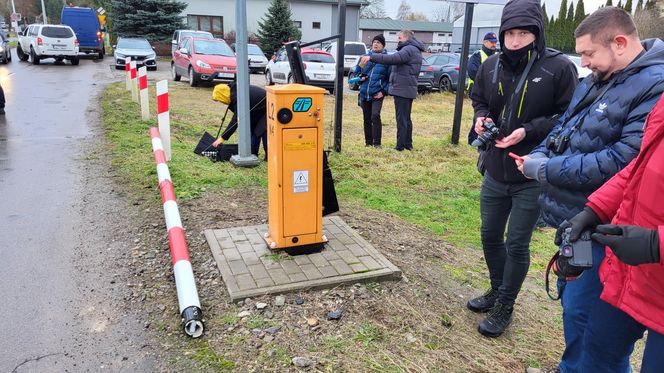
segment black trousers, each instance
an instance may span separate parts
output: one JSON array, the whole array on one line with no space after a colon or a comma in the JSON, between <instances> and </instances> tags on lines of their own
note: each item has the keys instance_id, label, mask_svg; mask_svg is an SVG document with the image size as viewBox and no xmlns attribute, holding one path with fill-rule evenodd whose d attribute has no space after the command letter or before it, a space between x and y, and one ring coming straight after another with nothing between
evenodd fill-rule
<instances>
[{"instance_id":1,"label":"black trousers","mask_svg":"<svg viewBox=\"0 0 664 373\"><path fill-rule=\"evenodd\" d=\"M411 119L411 112L413 99L396 96L394 96L397 126L397 141L396 148L397 150L412 149L412 129L413 125Z\"/></svg>"},{"instance_id":2,"label":"black trousers","mask_svg":"<svg viewBox=\"0 0 664 373\"><path fill-rule=\"evenodd\" d=\"M0 108L4 108L5 106L5 96L4 91L1 85L0 87Z\"/></svg>"},{"instance_id":3,"label":"black trousers","mask_svg":"<svg viewBox=\"0 0 664 373\"><path fill-rule=\"evenodd\" d=\"M380 114L381 112L383 102L383 98L378 99L373 99L370 101L361 101L361 105L363 112L364 132L366 145L372 145L377 146L381 145L382 129L382 123Z\"/></svg>"}]
</instances>

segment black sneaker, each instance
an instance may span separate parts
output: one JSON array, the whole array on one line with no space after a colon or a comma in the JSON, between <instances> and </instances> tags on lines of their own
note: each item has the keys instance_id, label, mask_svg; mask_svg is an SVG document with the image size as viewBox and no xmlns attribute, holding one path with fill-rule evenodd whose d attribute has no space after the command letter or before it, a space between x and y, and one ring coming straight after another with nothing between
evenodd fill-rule
<instances>
[{"instance_id":1,"label":"black sneaker","mask_svg":"<svg viewBox=\"0 0 664 373\"><path fill-rule=\"evenodd\" d=\"M512 320L513 307L505 305L499 302L496 302L494 307L488 314L487 318L480 322L478 330L482 335L489 337L499 337L510 324Z\"/></svg>"},{"instance_id":2,"label":"black sneaker","mask_svg":"<svg viewBox=\"0 0 664 373\"><path fill-rule=\"evenodd\" d=\"M491 310L494 306L500 292L496 289L491 288L481 296L475 298L468 301L467 308L474 312L481 313L487 312Z\"/></svg>"}]
</instances>

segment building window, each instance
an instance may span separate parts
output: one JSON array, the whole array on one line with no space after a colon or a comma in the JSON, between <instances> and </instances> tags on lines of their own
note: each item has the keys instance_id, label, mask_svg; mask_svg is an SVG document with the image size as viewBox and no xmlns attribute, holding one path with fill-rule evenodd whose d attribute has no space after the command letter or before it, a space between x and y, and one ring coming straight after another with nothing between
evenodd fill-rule
<instances>
[{"instance_id":1,"label":"building window","mask_svg":"<svg viewBox=\"0 0 664 373\"><path fill-rule=\"evenodd\" d=\"M315 29L320 29L321 27L321 22L313 22L312 24L312 28Z\"/></svg>"},{"instance_id":2,"label":"building window","mask_svg":"<svg viewBox=\"0 0 664 373\"><path fill-rule=\"evenodd\" d=\"M391 31L390 30L389 35L397 35L397 32L395 31Z\"/></svg>"},{"instance_id":3,"label":"building window","mask_svg":"<svg viewBox=\"0 0 664 373\"><path fill-rule=\"evenodd\" d=\"M438 36L440 37L444 37L447 35L444 33L438 33Z\"/></svg>"},{"instance_id":4,"label":"building window","mask_svg":"<svg viewBox=\"0 0 664 373\"><path fill-rule=\"evenodd\" d=\"M293 24L296 28L301 29L302 27L302 22L300 21L293 21Z\"/></svg>"},{"instance_id":5,"label":"building window","mask_svg":"<svg viewBox=\"0 0 664 373\"><path fill-rule=\"evenodd\" d=\"M223 37L223 17L219 16L192 15L191 15L187 15L187 22L190 29L198 30L203 31L207 31L218 37Z\"/></svg>"}]
</instances>

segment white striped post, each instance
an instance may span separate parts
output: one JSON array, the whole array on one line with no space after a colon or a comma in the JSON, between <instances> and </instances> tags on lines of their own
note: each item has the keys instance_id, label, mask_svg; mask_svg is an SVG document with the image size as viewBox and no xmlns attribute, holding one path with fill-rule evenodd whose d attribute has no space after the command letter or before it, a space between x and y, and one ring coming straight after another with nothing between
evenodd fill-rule
<instances>
[{"instance_id":1,"label":"white striped post","mask_svg":"<svg viewBox=\"0 0 664 373\"><path fill-rule=\"evenodd\" d=\"M126 57L125 60L125 73L126 89L131 92L131 67L130 65L131 61L131 57Z\"/></svg>"},{"instance_id":2,"label":"white striped post","mask_svg":"<svg viewBox=\"0 0 664 373\"><path fill-rule=\"evenodd\" d=\"M156 86L157 102L157 110L158 126L167 160L171 161L171 150L170 127L169 102L168 97L168 80L162 80L157 82Z\"/></svg>"},{"instance_id":3,"label":"white striped post","mask_svg":"<svg viewBox=\"0 0 664 373\"><path fill-rule=\"evenodd\" d=\"M138 102L137 78L136 61L131 60L130 65L131 89L132 99L134 102Z\"/></svg>"},{"instance_id":4,"label":"white striped post","mask_svg":"<svg viewBox=\"0 0 664 373\"><path fill-rule=\"evenodd\" d=\"M185 333L194 338L200 337L204 331L201 308L196 286L192 267L190 261L184 231L176 201L175 194L158 129L153 127L150 131L153 151L157 167L157 173L160 187L172 261L180 312L183 321Z\"/></svg>"},{"instance_id":5,"label":"white striped post","mask_svg":"<svg viewBox=\"0 0 664 373\"><path fill-rule=\"evenodd\" d=\"M143 120L149 120L149 109L148 90L147 73L147 69L144 65L138 69L138 82L140 94L141 115Z\"/></svg>"}]
</instances>

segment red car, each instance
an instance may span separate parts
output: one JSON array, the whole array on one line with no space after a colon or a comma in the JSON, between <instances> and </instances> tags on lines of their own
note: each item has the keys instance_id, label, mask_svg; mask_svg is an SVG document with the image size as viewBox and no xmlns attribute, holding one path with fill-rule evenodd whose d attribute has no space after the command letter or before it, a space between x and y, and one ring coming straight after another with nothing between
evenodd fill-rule
<instances>
[{"instance_id":1,"label":"red car","mask_svg":"<svg viewBox=\"0 0 664 373\"><path fill-rule=\"evenodd\" d=\"M171 62L172 76L174 81L179 81L182 76L188 76L190 85L195 87L202 81L222 81L229 82L235 80L237 66L235 55L225 41L217 39L187 38L183 39L178 48L173 52L173 61Z\"/></svg>"}]
</instances>

